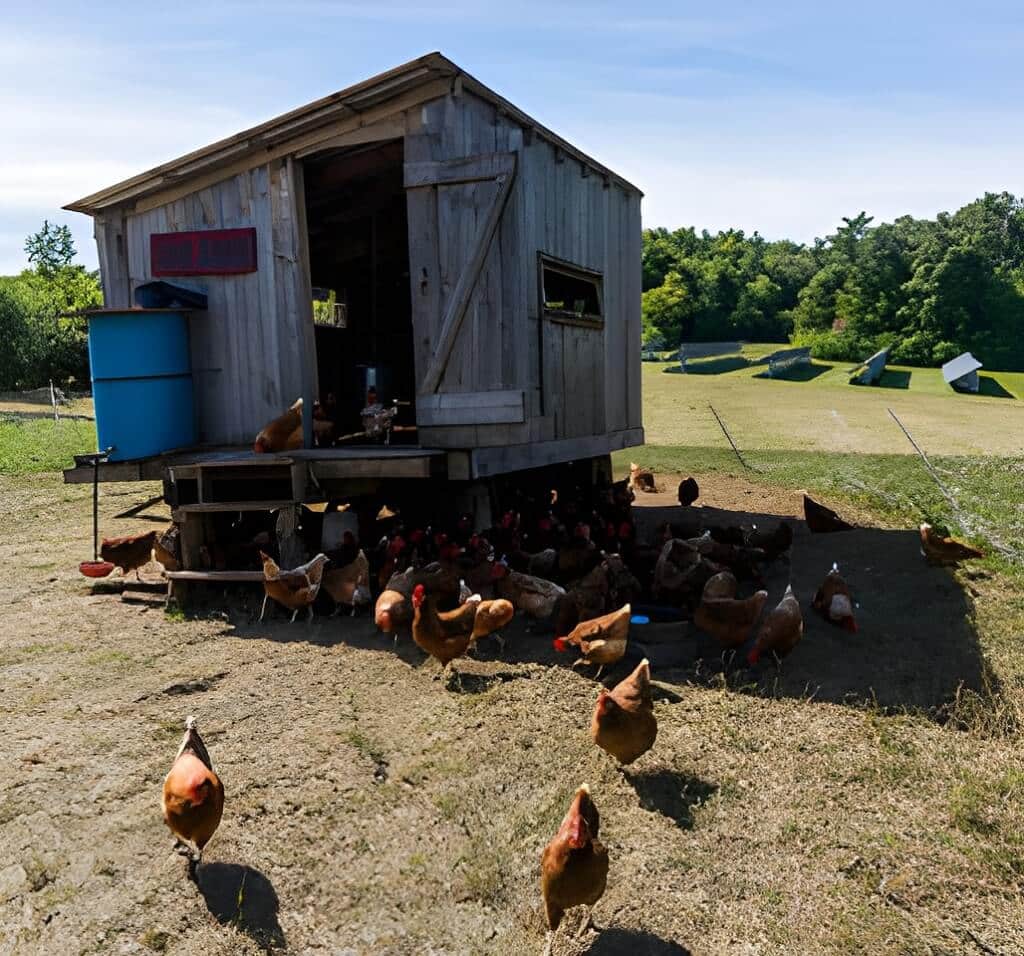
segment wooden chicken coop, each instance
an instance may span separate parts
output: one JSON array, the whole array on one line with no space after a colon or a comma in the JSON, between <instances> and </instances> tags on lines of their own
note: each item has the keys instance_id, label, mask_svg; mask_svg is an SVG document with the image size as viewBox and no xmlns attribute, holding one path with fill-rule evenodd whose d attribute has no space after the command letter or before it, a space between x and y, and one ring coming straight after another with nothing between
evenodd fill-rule
<instances>
[{"instance_id":1,"label":"wooden chicken coop","mask_svg":"<svg viewBox=\"0 0 1024 956\"><path fill-rule=\"evenodd\" d=\"M206 296L207 308L188 319L196 446L100 466L100 481L163 480L170 503L181 512L327 500L386 482L421 480L485 484L497 476L575 461L606 462L611 451L643 443L640 376L641 194L637 188L543 126L436 52L71 203L66 208L93 216L106 310L136 309L140 289L157 279ZM281 454L255 454L251 447L258 430L299 398L334 415L337 435L329 442L314 443L313 415L304 415L304 448ZM369 386L397 411L391 444L359 440L359 415ZM67 482L92 481L92 467L67 470Z\"/></svg>"}]
</instances>

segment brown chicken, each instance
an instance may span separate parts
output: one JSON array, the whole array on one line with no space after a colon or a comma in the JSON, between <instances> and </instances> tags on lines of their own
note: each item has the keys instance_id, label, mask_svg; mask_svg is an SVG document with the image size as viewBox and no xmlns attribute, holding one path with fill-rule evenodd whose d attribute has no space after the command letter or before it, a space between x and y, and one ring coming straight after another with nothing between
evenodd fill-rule
<instances>
[{"instance_id":1,"label":"brown chicken","mask_svg":"<svg viewBox=\"0 0 1024 956\"><path fill-rule=\"evenodd\" d=\"M746 599L703 597L693 619L697 627L712 635L726 648L737 648L746 641L754 624L762 612L768 596L766 591L762 590Z\"/></svg>"},{"instance_id":2,"label":"brown chicken","mask_svg":"<svg viewBox=\"0 0 1024 956\"><path fill-rule=\"evenodd\" d=\"M433 597L439 609L452 610L460 604L460 582L454 574L442 568L440 564L436 562L419 569L408 567L405 572L392 574L387 580L385 588L378 597L375 607L375 624L382 632L396 634L411 626L413 617L412 594L416 584L423 584Z\"/></svg>"},{"instance_id":3,"label":"brown chicken","mask_svg":"<svg viewBox=\"0 0 1024 956\"><path fill-rule=\"evenodd\" d=\"M599 693L591 725L591 736L595 743L623 764L629 764L652 747L657 733L657 721L654 714L649 662L645 658L631 674L609 692L603 689Z\"/></svg>"},{"instance_id":4,"label":"brown chicken","mask_svg":"<svg viewBox=\"0 0 1024 956\"><path fill-rule=\"evenodd\" d=\"M835 512L804 494L803 501L805 520L810 530L815 533L826 533L850 530L854 527L842 519Z\"/></svg>"},{"instance_id":5,"label":"brown chicken","mask_svg":"<svg viewBox=\"0 0 1024 956\"><path fill-rule=\"evenodd\" d=\"M308 620L313 618L312 606L319 592L328 558L323 553L319 554L310 561L292 570L282 570L270 556L261 551L260 556L263 562L265 596L259 621L263 621L268 599L272 599L294 612L290 621L294 622L300 610L306 609Z\"/></svg>"},{"instance_id":6,"label":"brown chicken","mask_svg":"<svg viewBox=\"0 0 1024 956\"><path fill-rule=\"evenodd\" d=\"M571 666L576 667L582 664L598 664L599 668L595 679L599 677L605 666L617 663L625 654L627 645L631 612L631 607L628 603L618 610L594 619L580 623L565 637L555 637L554 648L560 652L565 652L571 645L579 648L581 657Z\"/></svg>"},{"instance_id":7,"label":"brown chicken","mask_svg":"<svg viewBox=\"0 0 1024 956\"><path fill-rule=\"evenodd\" d=\"M134 570L138 580L140 568L150 562L158 531L154 530L140 534L102 540L100 551L101 559L121 568L125 577Z\"/></svg>"},{"instance_id":8,"label":"brown chicken","mask_svg":"<svg viewBox=\"0 0 1024 956\"><path fill-rule=\"evenodd\" d=\"M928 522L920 524L921 552L929 564L941 566L956 566L962 561L970 559L982 558L986 555L981 551L951 537L939 535Z\"/></svg>"},{"instance_id":9,"label":"brown chicken","mask_svg":"<svg viewBox=\"0 0 1024 956\"><path fill-rule=\"evenodd\" d=\"M767 560L772 561L791 549L793 538L793 528L787 521L780 521L771 531L759 529L755 523L750 533L746 537L746 543L748 547L762 550Z\"/></svg>"},{"instance_id":10,"label":"brown chicken","mask_svg":"<svg viewBox=\"0 0 1024 956\"><path fill-rule=\"evenodd\" d=\"M735 598L738 585L736 577L730 571L722 571L709 578L704 587L702 598L707 599Z\"/></svg>"},{"instance_id":11,"label":"brown chicken","mask_svg":"<svg viewBox=\"0 0 1024 956\"><path fill-rule=\"evenodd\" d=\"M368 559L363 551L359 550L354 560L340 568L333 568L323 573L322 588L331 598L337 606L335 614L339 613L343 606L352 608L350 613L354 616L358 608L367 606L371 603L372 597L369 586L370 569Z\"/></svg>"},{"instance_id":12,"label":"brown chicken","mask_svg":"<svg viewBox=\"0 0 1024 956\"><path fill-rule=\"evenodd\" d=\"M840 574L837 563L833 563L832 569L828 572L811 605L827 620L855 634L858 629L855 617L851 592L847 584Z\"/></svg>"},{"instance_id":13,"label":"brown chicken","mask_svg":"<svg viewBox=\"0 0 1024 956\"><path fill-rule=\"evenodd\" d=\"M788 655L799 642L803 633L803 621L800 606L790 584L779 603L767 616L758 631L754 645L748 653L748 663L752 666L756 665L762 655L771 653L778 660Z\"/></svg>"},{"instance_id":14,"label":"brown chicken","mask_svg":"<svg viewBox=\"0 0 1024 956\"><path fill-rule=\"evenodd\" d=\"M594 907L606 889L609 864L608 851L599 840L600 817L587 785L583 784L577 791L556 835L546 847L541 857L541 890L547 923L549 928L545 954L550 954L554 936L566 911L576 906ZM584 927L590 922L589 911Z\"/></svg>"},{"instance_id":15,"label":"brown chicken","mask_svg":"<svg viewBox=\"0 0 1024 956\"><path fill-rule=\"evenodd\" d=\"M288 410L264 426L258 434L254 442L253 449L255 453L276 453L301 448L303 444L302 418L303 410L303 401L300 397Z\"/></svg>"},{"instance_id":16,"label":"brown chicken","mask_svg":"<svg viewBox=\"0 0 1024 956\"><path fill-rule=\"evenodd\" d=\"M185 722L185 734L173 764L164 781L161 807L165 822L176 837L175 848L190 859L190 875L194 875L194 868L201 858L203 850L215 832L221 820L224 802L224 787L214 770L207 750L198 730L196 718L190 715ZM195 845L195 854L189 846L189 842Z\"/></svg>"},{"instance_id":17,"label":"brown chicken","mask_svg":"<svg viewBox=\"0 0 1024 956\"><path fill-rule=\"evenodd\" d=\"M630 463L629 486L636 492L643 491L641 492L654 493L657 489L653 472L648 469L642 468L638 463Z\"/></svg>"},{"instance_id":18,"label":"brown chicken","mask_svg":"<svg viewBox=\"0 0 1024 956\"><path fill-rule=\"evenodd\" d=\"M474 644L482 638L493 635L499 644L502 651L504 650L504 640L498 632L510 622L514 615L514 608L510 601L501 598L490 600L483 600L479 603L473 626L472 640Z\"/></svg>"},{"instance_id":19,"label":"brown chicken","mask_svg":"<svg viewBox=\"0 0 1024 956\"><path fill-rule=\"evenodd\" d=\"M422 650L439 661L445 671L453 660L465 654L473 639L475 620L481 602L479 596L475 595L457 609L447 612L438 612L434 597L427 594L425 586L418 583L413 590L412 601L414 612L412 627L412 638Z\"/></svg>"},{"instance_id":20,"label":"brown chicken","mask_svg":"<svg viewBox=\"0 0 1024 956\"><path fill-rule=\"evenodd\" d=\"M673 538L665 542L655 566L652 593L656 600L679 602L685 597L686 585L689 574L702 558L697 549L685 541Z\"/></svg>"},{"instance_id":21,"label":"brown chicken","mask_svg":"<svg viewBox=\"0 0 1024 956\"><path fill-rule=\"evenodd\" d=\"M158 533L155 539L153 549L153 558L167 571L175 571L180 569L180 532L177 525L173 524L163 531Z\"/></svg>"},{"instance_id":22,"label":"brown chicken","mask_svg":"<svg viewBox=\"0 0 1024 956\"><path fill-rule=\"evenodd\" d=\"M512 571L501 560L493 563L492 571L499 596L511 602L516 610L524 613L537 620L545 620L551 617L559 598L564 597L566 593L562 587L545 579Z\"/></svg>"}]
</instances>

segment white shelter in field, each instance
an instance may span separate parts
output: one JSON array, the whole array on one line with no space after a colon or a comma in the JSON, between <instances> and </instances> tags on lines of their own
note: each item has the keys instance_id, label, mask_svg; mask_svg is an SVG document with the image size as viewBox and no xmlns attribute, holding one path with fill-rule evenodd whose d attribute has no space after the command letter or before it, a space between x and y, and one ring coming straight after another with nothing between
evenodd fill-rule
<instances>
[{"instance_id":1,"label":"white shelter in field","mask_svg":"<svg viewBox=\"0 0 1024 956\"><path fill-rule=\"evenodd\" d=\"M970 352L966 352L942 365L943 376L946 383L959 391L978 392L979 388L979 381L978 370L984 366Z\"/></svg>"}]
</instances>

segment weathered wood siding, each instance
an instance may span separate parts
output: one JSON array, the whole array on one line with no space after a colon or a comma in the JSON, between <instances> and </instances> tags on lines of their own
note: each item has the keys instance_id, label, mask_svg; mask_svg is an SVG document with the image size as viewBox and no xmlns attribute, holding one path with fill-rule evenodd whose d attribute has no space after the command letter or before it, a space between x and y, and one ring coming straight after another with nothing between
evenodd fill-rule
<instances>
[{"instance_id":1,"label":"weathered wood siding","mask_svg":"<svg viewBox=\"0 0 1024 956\"><path fill-rule=\"evenodd\" d=\"M491 104L465 93L443 97L407 113L406 162L412 164L515 152L518 160L513 189L471 299L468 312L439 387L442 394L522 389L526 393L524 424L485 424L423 429L423 444L468 448L577 438L640 427L640 197L588 169L540 136L533 136ZM475 239L499 187L492 181L409 188L410 257L417 377L421 382L433 354L445 308L474 249ZM543 318L538 254L544 253L602 274L605 322L599 330Z\"/></svg>"},{"instance_id":2,"label":"weathered wood siding","mask_svg":"<svg viewBox=\"0 0 1024 956\"><path fill-rule=\"evenodd\" d=\"M278 160L241 173L168 204L125 218L127 293L133 295L135 287L152 279L149 238L152 233L253 226L257 231L258 271L244 275L177 278L168 281L204 292L208 297L208 311L194 315L190 327L194 382L200 441L204 443L249 443L261 427L302 394L304 365L315 377L314 353L310 351L312 328L311 306L303 257L304 234L301 178L289 160ZM112 271L111 288L124 286ZM110 290L104 289L110 304Z\"/></svg>"}]
</instances>

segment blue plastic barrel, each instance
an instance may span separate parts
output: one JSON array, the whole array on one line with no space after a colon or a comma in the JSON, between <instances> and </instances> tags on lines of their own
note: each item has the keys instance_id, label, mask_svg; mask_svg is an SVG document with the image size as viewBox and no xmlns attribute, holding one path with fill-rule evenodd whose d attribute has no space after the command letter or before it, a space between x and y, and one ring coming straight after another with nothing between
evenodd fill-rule
<instances>
[{"instance_id":1,"label":"blue plastic barrel","mask_svg":"<svg viewBox=\"0 0 1024 956\"><path fill-rule=\"evenodd\" d=\"M129 309L125 310L97 310L89 313L89 351L98 442L99 448L114 447L110 461L122 461L143 458L195 444L196 433L187 317L185 311L157 309Z\"/></svg>"}]
</instances>

